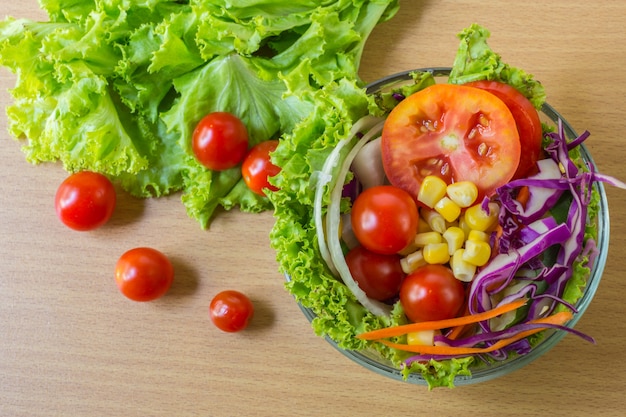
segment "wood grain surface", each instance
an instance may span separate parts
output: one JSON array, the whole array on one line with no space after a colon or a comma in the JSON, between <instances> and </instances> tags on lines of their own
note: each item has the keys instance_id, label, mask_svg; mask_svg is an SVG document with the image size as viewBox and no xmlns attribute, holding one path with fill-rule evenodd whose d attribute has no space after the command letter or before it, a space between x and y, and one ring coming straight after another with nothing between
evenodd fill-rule
<instances>
[{"instance_id":1,"label":"wood grain surface","mask_svg":"<svg viewBox=\"0 0 626 417\"><path fill-rule=\"evenodd\" d=\"M472 386L429 391L424 387L393 381L356 365L315 335L290 295L286 292L268 239L273 214L218 213L209 231L203 231L185 212L178 195L156 200L137 200L120 192L117 212L109 225L95 232L77 233L65 228L57 219L53 208L54 192L66 175L60 164L29 165L21 151L21 144L8 136L4 111L0 118L0 417L193 416L495 416L548 415L557 416L622 415L626 405L626 330L624 290L626 191L608 188L612 232L608 262L597 295L576 328L598 339L595 346L569 335L545 356L506 377ZM425 66L450 66L458 44L456 33L476 21L492 31L490 45L509 63L534 74L546 87L548 99L579 132L590 130L588 146L601 172L626 179L626 2L616 0L494 1L402 1L398 15L376 28L366 44L359 75L367 81L407 69ZM133 303L120 295L113 280L114 264L121 253L134 246L151 246L166 252L172 259L178 275L169 295L153 303ZM225 335L211 325L207 312L212 295L229 287L248 293L258 309L249 331ZM2 15L46 19L35 0L0 1ZM0 108L12 102L7 90L15 84L14 74L0 69Z\"/></svg>"}]
</instances>

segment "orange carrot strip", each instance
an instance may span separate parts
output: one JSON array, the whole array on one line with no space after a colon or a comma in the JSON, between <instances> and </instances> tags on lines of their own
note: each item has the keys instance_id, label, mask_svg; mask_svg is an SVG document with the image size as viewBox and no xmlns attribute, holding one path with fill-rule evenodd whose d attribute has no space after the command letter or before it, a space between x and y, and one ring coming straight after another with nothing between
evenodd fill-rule
<instances>
[{"instance_id":1,"label":"orange carrot strip","mask_svg":"<svg viewBox=\"0 0 626 417\"><path fill-rule=\"evenodd\" d=\"M521 186L519 190L516 199L523 206L521 207L526 207L526 205L530 197L530 193L529 188L528 186Z\"/></svg>"},{"instance_id":2,"label":"orange carrot strip","mask_svg":"<svg viewBox=\"0 0 626 417\"><path fill-rule=\"evenodd\" d=\"M364 340L372 340L403 335L410 332L426 330L435 330L453 327L461 325L474 323L492 318L504 313L514 310L526 304L526 300L517 300L512 302L495 308L486 312L459 317L450 319L434 321L428 321L390 327L366 332L356 336L358 338Z\"/></svg>"},{"instance_id":3,"label":"orange carrot strip","mask_svg":"<svg viewBox=\"0 0 626 417\"><path fill-rule=\"evenodd\" d=\"M475 347L453 347L447 346L411 345L394 343L383 339L377 341L389 347L404 351L423 354L444 355L466 355L486 353L505 347L510 344L536 333L544 330L547 328L538 328L521 332L509 338L502 339L490 346L481 348ZM563 324L573 316L568 310L563 312L557 313L548 317L534 320L527 322L534 324Z\"/></svg>"}]
</instances>

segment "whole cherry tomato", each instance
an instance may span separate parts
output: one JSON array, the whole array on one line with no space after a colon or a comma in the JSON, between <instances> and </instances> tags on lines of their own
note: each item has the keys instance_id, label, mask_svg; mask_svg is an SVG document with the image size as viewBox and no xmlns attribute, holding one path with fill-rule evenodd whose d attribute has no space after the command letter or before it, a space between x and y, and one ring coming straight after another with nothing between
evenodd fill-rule
<instances>
[{"instance_id":1,"label":"whole cherry tomato","mask_svg":"<svg viewBox=\"0 0 626 417\"><path fill-rule=\"evenodd\" d=\"M194 131L192 137L192 148L198 161L206 167L212 170L220 171L235 167L242 161L248 149L248 143L249 141L247 129L243 122L236 116L227 112L214 112L207 115L199 122Z\"/></svg>"},{"instance_id":2,"label":"whole cherry tomato","mask_svg":"<svg viewBox=\"0 0 626 417\"><path fill-rule=\"evenodd\" d=\"M351 274L361 289L365 292L368 297L381 301L386 301L397 295L405 275L400 262L401 258L398 254L385 255L376 253L368 250L362 246L357 246L349 251L346 257L346 262L349 268Z\"/></svg>"},{"instance_id":3,"label":"whole cherry tomato","mask_svg":"<svg viewBox=\"0 0 626 417\"><path fill-rule=\"evenodd\" d=\"M211 321L221 330L227 332L237 332L246 328L254 313L254 306L250 299L244 294L238 291L232 290L227 290L219 293L213 298L210 304L209 313Z\"/></svg>"},{"instance_id":4,"label":"whole cherry tomato","mask_svg":"<svg viewBox=\"0 0 626 417\"><path fill-rule=\"evenodd\" d=\"M352 207L351 214L351 224L357 240L365 247L371 251L382 254L392 254L401 251L413 240L417 231L419 219L417 206L412 196L398 187L383 185L369 188L358 195Z\"/></svg>"},{"instance_id":5,"label":"whole cherry tomato","mask_svg":"<svg viewBox=\"0 0 626 417\"><path fill-rule=\"evenodd\" d=\"M277 192L278 188L269 183L268 179L276 175L280 172L280 168L273 164L270 159L270 153L276 150L278 144L278 140L268 140L260 143L254 146L247 154L242 164L242 175L245 182L250 189L257 194L264 196L266 189Z\"/></svg>"},{"instance_id":6,"label":"whole cherry tomato","mask_svg":"<svg viewBox=\"0 0 626 417\"><path fill-rule=\"evenodd\" d=\"M456 317L462 309L465 298L465 290L462 282L456 279L450 269L442 265L434 264L421 267L407 276L402 283L400 290L400 301L408 318L414 322L441 320Z\"/></svg>"},{"instance_id":7,"label":"whole cherry tomato","mask_svg":"<svg viewBox=\"0 0 626 417\"><path fill-rule=\"evenodd\" d=\"M99 173L87 171L81 171L71 175L62 182L56 191L55 200L55 207L58 218L67 226L77 231L86 231L95 229L106 223L112 215L116 205L116 192L112 183L107 177Z\"/></svg>"},{"instance_id":8,"label":"whole cherry tomato","mask_svg":"<svg viewBox=\"0 0 626 417\"><path fill-rule=\"evenodd\" d=\"M130 250L124 253L119 259L116 265L115 272L115 279L120 291L128 298L135 301L151 301L159 298L165 294L169 289L173 281L174 275L174 268L168 257L164 254L156 249L144 247L138 247Z\"/></svg>"}]
</instances>

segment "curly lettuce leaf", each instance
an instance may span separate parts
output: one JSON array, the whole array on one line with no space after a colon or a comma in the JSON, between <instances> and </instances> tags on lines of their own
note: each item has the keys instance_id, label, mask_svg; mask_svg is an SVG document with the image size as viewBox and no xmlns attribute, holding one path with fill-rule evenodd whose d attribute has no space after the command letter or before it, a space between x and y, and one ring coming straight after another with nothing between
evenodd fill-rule
<instances>
[{"instance_id":1,"label":"curly lettuce leaf","mask_svg":"<svg viewBox=\"0 0 626 417\"><path fill-rule=\"evenodd\" d=\"M487 29L477 24L473 24L458 34L460 42L449 78L449 82L455 84L463 84L469 82L481 80L495 80L511 85L527 97L536 108L540 109L546 99L545 90L541 83L522 70L511 66L503 62L500 55L494 52L487 43L490 33Z\"/></svg>"},{"instance_id":2,"label":"curly lettuce leaf","mask_svg":"<svg viewBox=\"0 0 626 417\"><path fill-rule=\"evenodd\" d=\"M24 150L30 162L61 161L68 171L91 170L105 173L134 195L142 197L160 196L182 190L182 201L189 215L206 228L218 206L228 209L238 206L243 210L255 212L271 208L270 200L255 195L246 188L237 169L218 173L208 171L196 162L190 150L190 136L194 126L204 114L214 111L229 111L240 116L249 127L252 144L288 134L297 123L313 111L313 102L303 98L307 93L344 78L358 81L357 70L365 40L376 24L393 16L398 7L397 0L355 1L342 0L315 2L307 0L242 2L185 0L40 0L50 19L47 23L9 18L0 23L0 62L17 75L16 85L11 91L15 102L7 108L10 134L26 141Z\"/></svg>"}]
</instances>

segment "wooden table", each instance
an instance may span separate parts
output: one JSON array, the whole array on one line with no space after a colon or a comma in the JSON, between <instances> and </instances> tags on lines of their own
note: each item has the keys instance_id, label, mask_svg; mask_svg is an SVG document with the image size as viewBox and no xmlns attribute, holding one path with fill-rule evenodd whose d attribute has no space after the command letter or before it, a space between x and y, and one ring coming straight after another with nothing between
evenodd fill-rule
<instances>
[{"instance_id":1,"label":"wooden table","mask_svg":"<svg viewBox=\"0 0 626 417\"><path fill-rule=\"evenodd\" d=\"M25 160L18 143L8 136L4 114L0 119L0 197L0 415L4 417L34 416L304 416L473 415L496 416L541 415L621 415L626 405L626 332L623 261L626 238L620 226L626 222L626 191L608 188L613 233L608 263L596 297L576 328L597 338L595 346L569 335L545 356L509 376L474 386L433 390L390 380L356 365L314 334L290 295L285 290L267 237L273 223L272 214L221 213L207 232L187 217L178 196L142 202L120 193L117 212L110 224L94 233L74 233L58 222L53 207L54 192L66 174L58 164L31 166ZM394 19L377 27L368 41L360 71L365 81L417 66L450 66L458 44L455 34L475 21L492 31L490 45L511 64L522 67L544 83L549 101L580 131L587 129L593 134L587 143L601 172L626 179L624 136L626 129L626 1L563 0L538 2L464 1L421 1L401 1L401 10ZM178 276L169 295L154 303L133 303L120 295L113 280L114 263L124 250L141 245L157 247L172 257ZM224 334L212 326L206 313L212 295L230 287L250 294L258 309L250 330L237 334ZM34 0L15 1L1 0L3 15L46 19ZM2 108L11 101L6 90L14 85L14 76L4 69L0 73Z\"/></svg>"}]
</instances>

